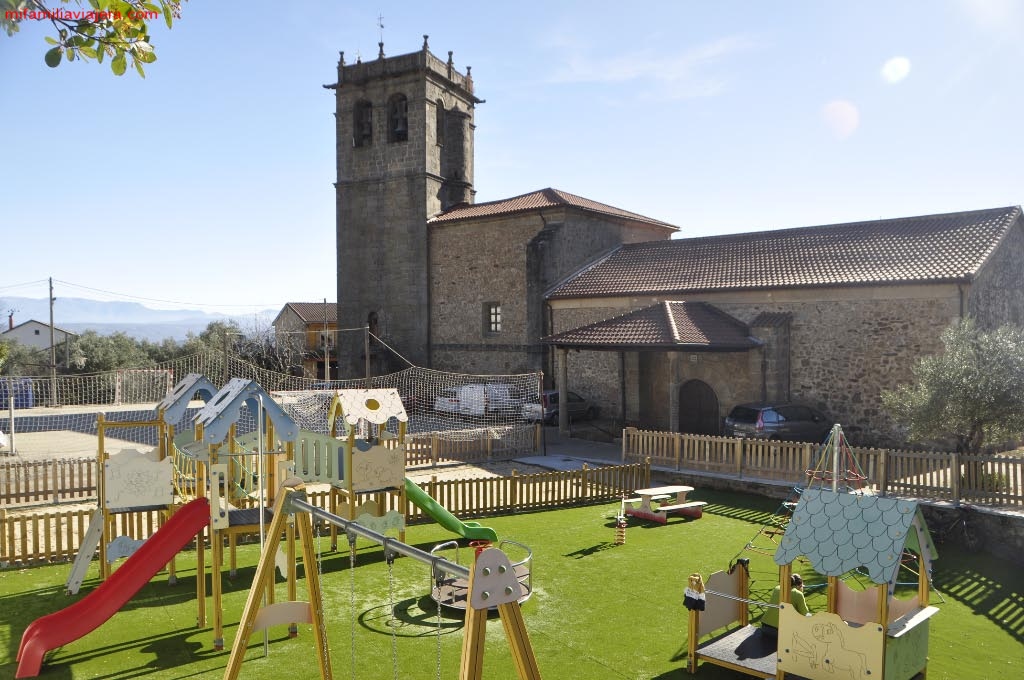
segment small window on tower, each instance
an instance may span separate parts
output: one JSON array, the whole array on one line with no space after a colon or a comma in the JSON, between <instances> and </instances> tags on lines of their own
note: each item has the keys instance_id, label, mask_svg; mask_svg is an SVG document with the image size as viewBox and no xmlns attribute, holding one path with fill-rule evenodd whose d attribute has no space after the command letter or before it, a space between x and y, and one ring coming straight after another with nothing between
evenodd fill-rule
<instances>
[{"instance_id":1,"label":"small window on tower","mask_svg":"<svg viewBox=\"0 0 1024 680\"><path fill-rule=\"evenodd\" d=\"M489 302L484 304L485 322L485 332L494 334L502 332L502 311L501 304L496 302Z\"/></svg>"},{"instance_id":2,"label":"small window on tower","mask_svg":"<svg viewBox=\"0 0 1024 680\"><path fill-rule=\"evenodd\" d=\"M439 98L436 103L435 114L436 138L437 145L444 146L445 142L446 111L444 107L444 102Z\"/></svg>"},{"instance_id":3,"label":"small window on tower","mask_svg":"<svg viewBox=\"0 0 1024 680\"><path fill-rule=\"evenodd\" d=\"M368 146L372 143L373 131L373 127L372 104L368 101L362 100L356 103L353 114L353 146L357 147Z\"/></svg>"},{"instance_id":4,"label":"small window on tower","mask_svg":"<svg viewBox=\"0 0 1024 680\"><path fill-rule=\"evenodd\" d=\"M388 106L388 142L403 142L408 140L408 119L407 98L401 94L396 94L389 99Z\"/></svg>"}]
</instances>

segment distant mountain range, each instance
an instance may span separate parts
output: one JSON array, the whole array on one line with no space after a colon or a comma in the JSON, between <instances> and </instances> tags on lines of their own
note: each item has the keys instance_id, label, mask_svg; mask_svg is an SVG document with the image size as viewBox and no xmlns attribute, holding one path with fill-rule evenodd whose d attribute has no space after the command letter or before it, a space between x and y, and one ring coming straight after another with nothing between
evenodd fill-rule
<instances>
[{"instance_id":1,"label":"distant mountain range","mask_svg":"<svg viewBox=\"0 0 1024 680\"><path fill-rule=\"evenodd\" d=\"M58 297L54 305L54 326L76 333L92 330L102 335L110 335L120 331L136 339L158 342L169 338L179 342L185 340L188 333L199 334L213 321L235 321L244 330L269 326L280 310L266 310L244 315L213 314L199 310L156 310L134 302L106 302L80 298ZM1 331L7 329L12 312L14 326L32 320L49 325L50 312L47 300L17 297L0 297L0 311L3 315Z\"/></svg>"}]
</instances>

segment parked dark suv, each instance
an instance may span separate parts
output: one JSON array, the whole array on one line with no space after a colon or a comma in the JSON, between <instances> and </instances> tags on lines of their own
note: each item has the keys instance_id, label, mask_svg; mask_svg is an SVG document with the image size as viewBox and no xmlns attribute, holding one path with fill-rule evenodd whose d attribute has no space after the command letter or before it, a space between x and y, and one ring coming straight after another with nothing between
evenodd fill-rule
<instances>
[{"instance_id":1,"label":"parked dark suv","mask_svg":"<svg viewBox=\"0 0 1024 680\"><path fill-rule=\"evenodd\" d=\"M749 403L735 406L725 420L725 436L744 438L762 438L792 441L807 441L821 443L831 430L832 424L822 413L810 407L797 404L777 404Z\"/></svg>"}]
</instances>

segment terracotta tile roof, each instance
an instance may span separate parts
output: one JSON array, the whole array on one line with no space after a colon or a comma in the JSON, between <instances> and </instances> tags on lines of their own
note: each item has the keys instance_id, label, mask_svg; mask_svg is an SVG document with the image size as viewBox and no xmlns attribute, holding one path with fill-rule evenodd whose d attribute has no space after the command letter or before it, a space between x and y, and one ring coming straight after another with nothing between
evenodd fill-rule
<instances>
[{"instance_id":1,"label":"terracotta tile roof","mask_svg":"<svg viewBox=\"0 0 1024 680\"><path fill-rule=\"evenodd\" d=\"M674 348L692 350L736 351L749 349L760 344L756 339L751 338L746 325L710 304L701 302L665 301L592 324L542 338L542 342L554 345L585 348Z\"/></svg>"},{"instance_id":2,"label":"terracotta tile roof","mask_svg":"<svg viewBox=\"0 0 1024 680\"><path fill-rule=\"evenodd\" d=\"M550 299L640 294L674 295L704 291L970 280L1021 214L1020 206L966 212L708 237L626 244L549 290Z\"/></svg>"},{"instance_id":3,"label":"terracotta tile roof","mask_svg":"<svg viewBox=\"0 0 1024 680\"><path fill-rule=\"evenodd\" d=\"M465 204L454 207L430 219L429 224L440 224L468 219L530 212L545 208L558 207L574 208L607 216L637 221L678 231L678 227L667 223L587 199L563 191L547 188L538 191L506 199L491 202L475 204Z\"/></svg>"},{"instance_id":4,"label":"terracotta tile roof","mask_svg":"<svg viewBox=\"0 0 1024 680\"><path fill-rule=\"evenodd\" d=\"M323 323L326 309L328 323L337 323L337 303L311 302L288 302L284 307L292 309L299 318L306 323Z\"/></svg>"}]
</instances>

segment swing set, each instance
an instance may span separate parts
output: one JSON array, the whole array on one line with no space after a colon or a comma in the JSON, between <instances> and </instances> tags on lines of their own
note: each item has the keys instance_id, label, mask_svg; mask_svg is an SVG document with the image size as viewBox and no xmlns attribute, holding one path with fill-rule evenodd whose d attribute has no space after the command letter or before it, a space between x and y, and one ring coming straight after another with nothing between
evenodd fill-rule
<instances>
[{"instance_id":1,"label":"swing set","mask_svg":"<svg viewBox=\"0 0 1024 680\"><path fill-rule=\"evenodd\" d=\"M250 636L272 626L295 622L311 623L321 680L333 678L322 596L320 565L313 525L314 518L341 529L347 534L353 561L357 536L365 538L382 545L388 567L390 595L393 561L400 554L431 566L433 580L439 585L447 574L457 578L468 578L468 603L465 614L459 680L479 680L482 676L487 619L490 610L496 609L501 619L519 680L540 680L541 676L525 625L519 602L522 595L522 586L508 557L498 548L484 548L477 553L472 567L463 566L419 549L312 505L306 499L305 484L301 479L294 477L285 480L277 497L273 517L239 625L238 632L224 675L224 680L235 680L239 676ZM293 519L302 547L304 564L310 565L307 571L308 602L290 601L261 605L266 591L272 587L271 575L275 566L275 556L289 517ZM352 573L353 615L355 594L354 569ZM398 658L393 637L393 658ZM353 643L353 665L355 661L355 648Z\"/></svg>"}]
</instances>

